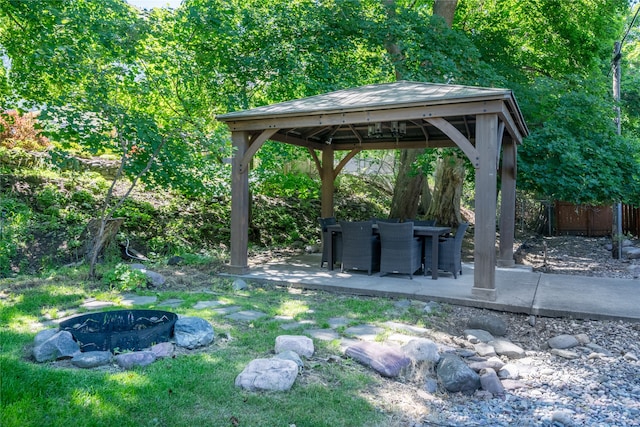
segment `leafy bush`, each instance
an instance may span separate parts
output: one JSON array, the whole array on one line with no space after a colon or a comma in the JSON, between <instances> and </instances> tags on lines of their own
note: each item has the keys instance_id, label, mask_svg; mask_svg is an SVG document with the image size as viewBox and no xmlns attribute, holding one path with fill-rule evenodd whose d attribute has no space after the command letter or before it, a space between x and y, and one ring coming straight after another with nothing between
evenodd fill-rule
<instances>
[{"instance_id":1,"label":"leafy bush","mask_svg":"<svg viewBox=\"0 0 640 427\"><path fill-rule=\"evenodd\" d=\"M0 146L11 149L16 148L20 148L29 151L44 151L50 144L48 139L40 134L40 130L37 127L37 113L30 112L22 115L17 110L10 110L0 114Z\"/></svg>"},{"instance_id":2,"label":"leafy bush","mask_svg":"<svg viewBox=\"0 0 640 427\"><path fill-rule=\"evenodd\" d=\"M66 201L66 195L57 189L58 188L52 184L45 184L35 195L37 207L42 212L49 215L57 217L61 214L59 211L62 205L64 205Z\"/></svg>"},{"instance_id":3,"label":"leafy bush","mask_svg":"<svg viewBox=\"0 0 640 427\"><path fill-rule=\"evenodd\" d=\"M28 233L28 228L30 221L31 214L27 205L12 198L3 196L0 200L0 277L9 277L13 272L13 267L12 265L18 251L20 242L24 242Z\"/></svg>"},{"instance_id":4,"label":"leafy bush","mask_svg":"<svg viewBox=\"0 0 640 427\"><path fill-rule=\"evenodd\" d=\"M114 266L116 267L109 270L103 275L102 280L104 284L109 285L113 289L122 292L134 292L138 290L143 289L147 286L147 277L142 271L130 268L127 264L119 263Z\"/></svg>"},{"instance_id":5,"label":"leafy bush","mask_svg":"<svg viewBox=\"0 0 640 427\"><path fill-rule=\"evenodd\" d=\"M258 192L268 197L283 197L287 198L294 197L303 200L312 200L319 199L320 195L320 182L305 174L283 173L276 173L278 174L265 175L262 180L258 183Z\"/></svg>"}]
</instances>

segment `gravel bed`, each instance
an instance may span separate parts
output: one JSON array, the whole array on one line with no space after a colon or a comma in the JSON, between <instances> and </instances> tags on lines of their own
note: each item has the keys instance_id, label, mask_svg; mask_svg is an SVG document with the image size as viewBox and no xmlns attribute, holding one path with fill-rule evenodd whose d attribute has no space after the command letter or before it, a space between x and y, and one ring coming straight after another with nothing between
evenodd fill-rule
<instances>
[{"instance_id":1,"label":"gravel bed","mask_svg":"<svg viewBox=\"0 0 640 427\"><path fill-rule=\"evenodd\" d=\"M470 318L488 313L503 318L508 326L506 338L526 350L526 358L515 360L501 357L504 362L518 364L518 380L503 382L509 386L503 396L494 396L482 390L471 395L449 393L440 389L433 393L426 391L423 383L386 385L390 390L378 391L388 399L394 396L396 401L391 424L416 427L443 426L640 426L640 323L617 321L598 321L567 318L547 318L491 311L466 307L452 306L447 316L433 326L442 333L436 337L439 343L463 349L474 347L465 341L463 332ZM613 259L606 247L611 239L570 236L542 237L538 236L520 240L516 253L518 262L532 266L533 270L550 273L635 279L640 265L637 260ZM589 343L570 349L576 358L569 359L555 354L547 343L549 339L562 334L581 335L588 338Z\"/></svg>"}]
</instances>

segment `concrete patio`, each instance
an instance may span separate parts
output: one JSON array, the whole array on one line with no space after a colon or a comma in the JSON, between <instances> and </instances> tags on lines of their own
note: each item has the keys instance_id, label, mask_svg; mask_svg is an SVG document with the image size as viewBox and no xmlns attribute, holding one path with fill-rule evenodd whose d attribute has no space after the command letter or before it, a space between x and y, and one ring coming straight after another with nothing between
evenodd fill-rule
<instances>
[{"instance_id":1,"label":"concrete patio","mask_svg":"<svg viewBox=\"0 0 640 427\"><path fill-rule=\"evenodd\" d=\"M388 275L381 277L375 272L372 276L356 271L341 273L339 267L332 271L320 267L320 254L306 254L290 258L273 260L263 264L250 264L250 273L241 275L232 275L250 282L273 283L295 287L370 296L376 296L444 302L450 304L550 317L570 317L586 319L615 319L640 322L640 280L551 274L533 272L523 265L512 268L497 268L496 273L497 298L495 302L476 299L472 294L474 279L474 264L463 264L463 274L456 279L448 273L440 273L438 280L432 280L431 276L414 275L412 280L406 275Z\"/></svg>"}]
</instances>

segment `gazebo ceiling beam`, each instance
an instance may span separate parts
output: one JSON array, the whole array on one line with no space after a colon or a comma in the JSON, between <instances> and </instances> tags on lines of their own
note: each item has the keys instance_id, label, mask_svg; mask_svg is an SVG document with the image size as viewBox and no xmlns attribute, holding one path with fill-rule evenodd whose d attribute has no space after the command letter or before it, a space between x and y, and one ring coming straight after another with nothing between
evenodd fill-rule
<instances>
[{"instance_id":1,"label":"gazebo ceiling beam","mask_svg":"<svg viewBox=\"0 0 640 427\"><path fill-rule=\"evenodd\" d=\"M292 134L286 133L275 133L269 140L285 143L308 148L319 150L323 150L326 144L323 143L306 140Z\"/></svg>"},{"instance_id":2,"label":"gazebo ceiling beam","mask_svg":"<svg viewBox=\"0 0 640 427\"><path fill-rule=\"evenodd\" d=\"M429 140L429 134L428 130L423 121L419 122L412 120L409 121L421 130L425 138L425 140L428 144Z\"/></svg>"},{"instance_id":3,"label":"gazebo ceiling beam","mask_svg":"<svg viewBox=\"0 0 640 427\"><path fill-rule=\"evenodd\" d=\"M363 141L362 137L355 127L351 124L350 123L349 128L352 132L355 138L359 140L357 141L360 143L364 142Z\"/></svg>"},{"instance_id":4,"label":"gazebo ceiling beam","mask_svg":"<svg viewBox=\"0 0 640 427\"><path fill-rule=\"evenodd\" d=\"M311 128L313 132L307 133L301 133L301 137L305 139L312 138L317 135L330 130L334 127L330 126L323 126L325 127L315 128Z\"/></svg>"},{"instance_id":5,"label":"gazebo ceiling beam","mask_svg":"<svg viewBox=\"0 0 640 427\"><path fill-rule=\"evenodd\" d=\"M413 149L436 148L454 147L456 145L448 140L435 141L431 140L427 142L423 140L421 141L401 141L403 142L392 141L353 143L332 144L334 150L337 151L350 150L358 148L365 150L379 150L402 149Z\"/></svg>"},{"instance_id":6,"label":"gazebo ceiling beam","mask_svg":"<svg viewBox=\"0 0 640 427\"><path fill-rule=\"evenodd\" d=\"M426 119L427 122L438 128L448 136L465 154L472 164L476 169L480 167L480 159L479 154L475 147L471 143L457 128L443 118L433 118L431 119Z\"/></svg>"}]
</instances>

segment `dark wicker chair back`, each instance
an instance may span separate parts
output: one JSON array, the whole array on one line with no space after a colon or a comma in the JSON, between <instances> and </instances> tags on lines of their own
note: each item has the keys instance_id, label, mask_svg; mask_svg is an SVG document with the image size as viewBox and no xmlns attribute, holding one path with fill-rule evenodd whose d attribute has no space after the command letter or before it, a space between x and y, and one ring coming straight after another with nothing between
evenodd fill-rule
<instances>
[{"instance_id":1,"label":"dark wicker chair back","mask_svg":"<svg viewBox=\"0 0 640 427\"><path fill-rule=\"evenodd\" d=\"M460 223L454 237L449 237L439 242L439 252L438 269L451 272L456 280L458 274L462 275L461 257L462 245L464 236L469 224L465 222L466 223Z\"/></svg>"},{"instance_id":2,"label":"dark wicker chair back","mask_svg":"<svg viewBox=\"0 0 640 427\"><path fill-rule=\"evenodd\" d=\"M319 223L321 228L321 234L322 254L321 263L320 267L322 268L325 262L329 262L328 255L328 247L326 243L329 241L328 236L328 232L327 228L329 225L333 225L337 224L335 217L327 217L325 218L318 218ZM334 263L341 263L342 243L342 238L339 233L334 236L333 241L333 253Z\"/></svg>"},{"instance_id":3,"label":"dark wicker chair back","mask_svg":"<svg viewBox=\"0 0 640 427\"><path fill-rule=\"evenodd\" d=\"M373 234L373 225L372 221L347 222L342 221L340 222L342 233L342 271L349 270L362 270L367 271L369 275L378 270L380 262L380 242L379 237Z\"/></svg>"},{"instance_id":4,"label":"dark wicker chair back","mask_svg":"<svg viewBox=\"0 0 640 427\"><path fill-rule=\"evenodd\" d=\"M422 262L422 246L421 239L414 237L413 223L409 222L395 224L391 223L378 223L378 227L381 243L381 252L380 275L392 273L408 274L412 280L414 272L420 269Z\"/></svg>"}]
</instances>

